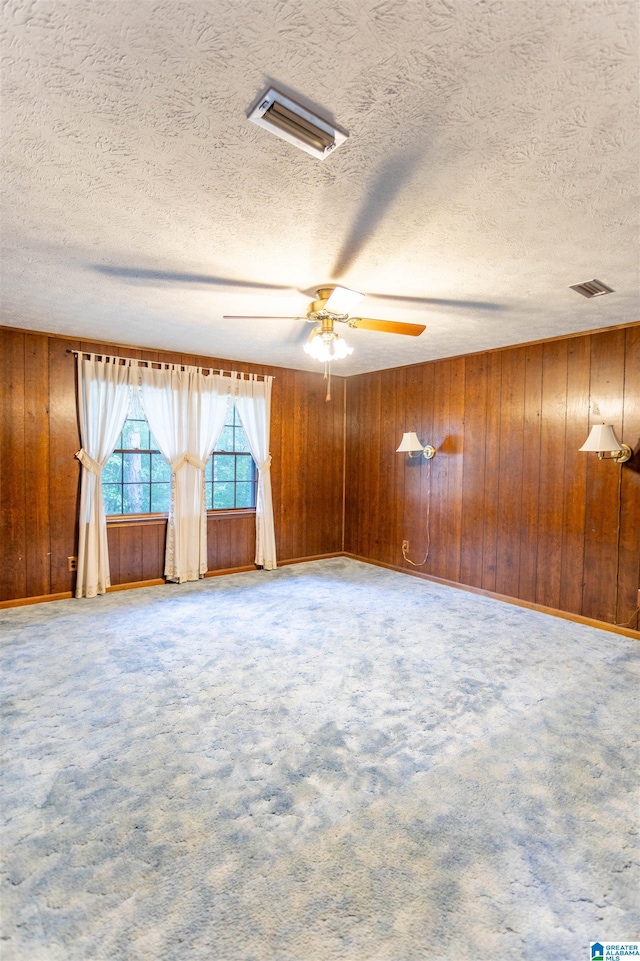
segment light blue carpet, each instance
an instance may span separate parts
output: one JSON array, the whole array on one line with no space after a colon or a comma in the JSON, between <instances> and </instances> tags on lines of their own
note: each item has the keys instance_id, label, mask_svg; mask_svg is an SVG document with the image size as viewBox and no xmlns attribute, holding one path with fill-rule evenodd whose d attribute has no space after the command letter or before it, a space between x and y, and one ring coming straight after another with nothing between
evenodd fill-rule
<instances>
[{"instance_id":1,"label":"light blue carpet","mask_svg":"<svg viewBox=\"0 0 640 961\"><path fill-rule=\"evenodd\" d=\"M637 641L342 558L262 572L0 611L4 703L2 961L468 961L587 961L591 940L630 940L639 936L635 783L638 719Z\"/></svg>"}]
</instances>

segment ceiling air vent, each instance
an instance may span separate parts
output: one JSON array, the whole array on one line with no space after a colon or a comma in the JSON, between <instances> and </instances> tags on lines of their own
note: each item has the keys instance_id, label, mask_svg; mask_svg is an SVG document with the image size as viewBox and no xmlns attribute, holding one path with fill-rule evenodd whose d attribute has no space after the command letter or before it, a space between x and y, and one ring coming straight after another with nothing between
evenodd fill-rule
<instances>
[{"instance_id":1,"label":"ceiling air vent","mask_svg":"<svg viewBox=\"0 0 640 961\"><path fill-rule=\"evenodd\" d=\"M613 289L596 279L593 280L574 285L570 285L570 289L573 289L585 297L590 298L607 294L614 292Z\"/></svg>"},{"instance_id":2,"label":"ceiling air vent","mask_svg":"<svg viewBox=\"0 0 640 961\"><path fill-rule=\"evenodd\" d=\"M320 159L324 159L347 139L348 135L274 89L270 88L260 98L257 105L248 115L248 119L302 150Z\"/></svg>"}]
</instances>

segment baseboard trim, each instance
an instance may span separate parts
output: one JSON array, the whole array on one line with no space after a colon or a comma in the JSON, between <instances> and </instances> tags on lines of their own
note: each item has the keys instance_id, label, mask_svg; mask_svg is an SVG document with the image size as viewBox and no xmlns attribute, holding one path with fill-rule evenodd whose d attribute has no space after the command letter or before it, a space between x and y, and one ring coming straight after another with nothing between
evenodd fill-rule
<instances>
[{"instance_id":1,"label":"baseboard trim","mask_svg":"<svg viewBox=\"0 0 640 961\"><path fill-rule=\"evenodd\" d=\"M0 609L5 609L42 603L73 598L72 591L51 594L6 600L0 602Z\"/></svg>"},{"instance_id":2,"label":"baseboard trim","mask_svg":"<svg viewBox=\"0 0 640 961\"><path fill-rule=\"evenodd\" d=\"M209 571L203 576L206 578L214 577L231 574L256 571L257 567L253 563L252 565L248 565L225 569L218 569Z\"/></svg>"},{"instance_id":3,"label":"baseboard trim","mask_svg":"<svg viewBox=\"0 0 640 961\"><path fill-rule=\"evenodd\" d=\"M640 631L553 608L442 578L419 571L408 570L400 566L379 561L343 551L287 559L278 561L278 567L339 557L344 557L374 566L408 575L478 595L491 598L517 606L547 614L567 620L635 639L640 641ZM70 591L46 595L0 601L0 610L72 598L74 594ZM161 586L167 583L162 577L110 586L107 593L146 587ZM209 571L204 576L205 578L256 571L255 565L247 565L238 567Z\"/></svg>"},{"instance_id":4,"label":"baseboard trim","mask_svg":"<svg viewBox=\"0 0 640 961\"><path fill-rule=\"evenodd\" d=\"M295 564L315 561L335 558L345 556L343 551L342 551L313 555L305 557L285 559L286 560L278 560L278 567L286 566Z\"/></svg>"},{"instance_id":5,"label":"baseboard trim","mask_svg":"<svg viewBox=\"0 0 640 961\"><path fill-rule=\"evenodd\" d=\"M74 598L74 592L68 591L53 594L19 598L4 601L0 601L0 609L19 607L52 601ZM106 589L108 593L141 588L167 585L168 583L163 577L113 585ZM207 571L203 577L207 578L249 572L257 570L255 564ZM325 559L342 556L342 552L330 553L283 560L278 562L278 566L285 566L293 564Z\"/></svg>"},{"instance_id":6,"label":"baseboard trim","mask_svg":"<svg viewBox=\"0 0 640 961\"><path fill-rule=\"evenodd\" d=\"M142 588L146 587L163 585L167 582L162 578L144 580L133 582L127 582L122 584L112 585L107 588L107 593L116 592L125 590Z\"/></svg>"},{"instance_id":7,"label":"baseboard trim","mask_svg":"<svg viewBox=\"0 0 640 961\"><path fill-rule=\"evenodd\" d=\"M640 641L640 631L615 625L607 622L564 611L479 588L441 578L418 571L408 570L398 565L394 565L353 554L346 551L343 556L364 563L416 577L478 595L487 597L517 606L547 614L571 621L632 638Z\"/></svg>"}]
</instances>

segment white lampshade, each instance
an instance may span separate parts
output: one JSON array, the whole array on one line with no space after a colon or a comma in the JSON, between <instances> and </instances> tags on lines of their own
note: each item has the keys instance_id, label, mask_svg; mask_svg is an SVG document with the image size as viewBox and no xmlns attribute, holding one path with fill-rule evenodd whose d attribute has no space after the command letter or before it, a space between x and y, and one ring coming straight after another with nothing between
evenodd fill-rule
<instances>
[{"instance_id":1,"label":"white lampshade","mask_svg":"<svg viewBox=\"0 0 640 961\"><path fill-rule=\"evenodd\" d=\"M612 425L598 424L600 425L593 425L585 442L579 450L582 451L607 452L622 451L622 445L616 436L614 429Z\"/></svg>"},{"instance_id":2,"label":"white lampshade","mask_svg":"<svg viewBox=\"0 0 640 961\"><path fill-rule=\"evenodd\" d=\"M364 294L358 292L344 287L336 286L325 305L325 309L331 313L340 314L348 314L353 307L364 297Z\"/></svg>"},{"instance_id":3,"label":"white lampshade","mask_svg":"<svg viewBox=\"0 0 640 961\"><path fill-rule=\"evenodd\" d=\"M410 452L423 451L425 446L420 441L415 432L404 432L403 436L400 444L396 450L396 452Z\"/></svg>"}]
</instances>

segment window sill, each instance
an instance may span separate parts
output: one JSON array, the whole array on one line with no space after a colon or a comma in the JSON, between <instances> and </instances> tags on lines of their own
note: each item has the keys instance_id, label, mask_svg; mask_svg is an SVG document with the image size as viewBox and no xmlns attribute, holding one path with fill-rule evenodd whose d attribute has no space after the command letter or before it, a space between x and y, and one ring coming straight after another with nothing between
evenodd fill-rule
<instances>
[{"instance_id":1,"label":"window sill","mask_svg":"<svg viewBox=\"0 0 640 961\"><path fill-rule=\"evenodd\" d=\"M161 513L159 514L146 514L116 515L107 516L107 527L114 528L132 526L165 525L168 518L168 513ZM207 512L207 519L218 519L251 514L255 515L256 509L255 508L244 508L209 510Z\"/></svg>"},{"instance_id":2,"label":"window sill","mask_svg":"<svg viewBox=\"0 0 640 961\"><path fill-rule=\"evenodd\" d=\"M162 525L166 524L168 517L168 513L161 513L157 514L142 514L120 515L111 515L106 518L108 527L124 527L134 525L142 526L143 525Z\"/></svg>"}]
</instances>

